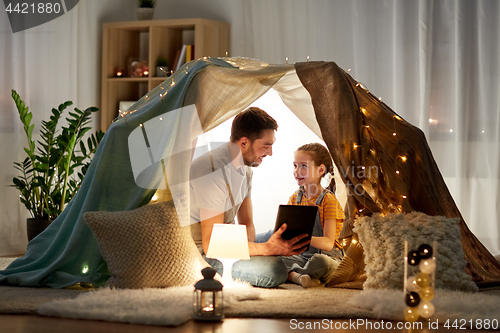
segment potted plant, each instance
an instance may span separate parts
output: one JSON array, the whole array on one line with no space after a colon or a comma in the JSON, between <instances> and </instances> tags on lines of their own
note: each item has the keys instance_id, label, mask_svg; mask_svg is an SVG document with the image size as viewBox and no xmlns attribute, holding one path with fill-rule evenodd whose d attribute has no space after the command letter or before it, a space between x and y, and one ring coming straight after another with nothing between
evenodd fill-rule
<instances>
[{"instance_id":1,"label":"potted plant","mask_svg":"<svg viewBox=\"0 0 500 333\"><path fill-rule=\"evenodd\" d=\"M168 67L166 58L160 56L157 58L156 65L156 77L162 77L169 76L169 69Z\"/></svg>"},{"instance_id":2,"label":"potted plant","mask_svg":"<svg viewBox=\"0 0 500 333\"><path fill-rule=\"evenodd\" d=\"M138 20L151 20L153 16L154 12L154 10L155 0L137 0L138 2L139 8L137 8L137 16Z\"/></svg>"},{"instance_id":3,"label":"potted plant","mask_svg":"<svg viewBox=\"0 0 500 333\"><path fill-rule=\"evenodd\" d=\"M13 186L20 191L20 199L31 214L32 218L27 220L28 239L30 240L47 227L63 210L65 206L74 196L79 188L99 143L104 135L102 131L97 131L88 138L86 144L82 138L91 128L87 126L90 121L90 115L100 109L92 107L82 111L75 107L66 119L68 123L59 129L57 127L64 110L73 103L70 101L60 104L58 108L53 108L49 121L42 121L40 134L41 140L37 141L38 147L32 137L35 124L31 124L32 114L16 91L12 89L12 95L24 127L28 143L28 147L24 149L27 155L23 162L14 162L15 167L22 175L13 178Z\"/></svg>"}]
</instances>

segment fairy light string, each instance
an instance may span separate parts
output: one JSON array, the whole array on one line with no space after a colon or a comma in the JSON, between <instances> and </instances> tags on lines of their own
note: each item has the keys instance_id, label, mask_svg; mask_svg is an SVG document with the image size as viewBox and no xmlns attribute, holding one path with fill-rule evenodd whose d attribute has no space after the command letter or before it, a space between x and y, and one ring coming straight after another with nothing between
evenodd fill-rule
<instances>
[{"instance_id":1,"label":"fairy light string","mask_svg":"<svg viewBox=\"0 0 500 333\"><path fill-rule=\"evenodd\" d=\"M403 151L399 138L398 133L398 122L404 120L396 114L393 114L392 117L393 131L391 135L395 141L395 145L398 151ZM397 178L401 179L402 173L398 164L403 163L407 162L408 157L404 154L397 154L394 160L394 171ZM371 127L365 123L364 119L369 116L369 112L363 105L358 108L362 115L362 124L360 130L360 138L362 137L363 129L370 131L374 131ZM358 81L355 87L361 89L368 94L373 98L375 102L383 105L387 107L383 101L381 97L376 97L369 91L365 85ZM403 201L407 199L407 196L404 192L400 197ZM397 206L398 210L402 211L401 201ZM353 146L355 150L361 146L355 143ZM370 153L375 156L375 151L372 149L370 149ZM351 70L350 69L344 72L347 73ZM362 212L361 208L358 212ZM406 168L402 168L403 171Z\"/></svg>"}]
</instances>

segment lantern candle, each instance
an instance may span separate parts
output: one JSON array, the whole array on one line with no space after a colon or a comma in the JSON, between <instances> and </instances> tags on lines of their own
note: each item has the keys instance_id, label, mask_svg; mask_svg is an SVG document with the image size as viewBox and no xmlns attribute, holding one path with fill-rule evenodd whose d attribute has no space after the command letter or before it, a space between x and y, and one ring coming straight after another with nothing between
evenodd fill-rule
<instances>
[{"instance_id":1,"label":"lantern candle","mask_svg":"<svg viewBox=\"0 0 500 333\"><path fill-rule=\"evenodd\" d=\"M214 279L216 272L214 268L208 267L201 270L204 278L196 283L193 298L193 316L195 320L210 321L220 321L223 317L223 298L222 293L223 285L218 281Z\"/></svg>"}]
</instances>

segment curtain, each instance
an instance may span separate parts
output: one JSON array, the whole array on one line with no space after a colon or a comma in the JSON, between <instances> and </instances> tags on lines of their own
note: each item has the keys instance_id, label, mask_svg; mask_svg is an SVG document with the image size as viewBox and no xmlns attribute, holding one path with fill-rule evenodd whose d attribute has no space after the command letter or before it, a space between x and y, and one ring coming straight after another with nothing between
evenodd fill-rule
<instances>
[{"instance_id":1,"label":"curtain","mask_svg":"<svg viewBox=\"0 0 500 333\"><path fill-rule=\"evenodd\" d=\"M81 1L70 11L54 20L21 32L13 33L6 12L0 3L0 21L0 151L0 255L15 255L25 253L27 244L26 227L26 218L31 217L19 200L19 192L9 186L17 173L12 162L21 161L26 157L23 147L28 146L23 127L11 95L11 90L15 89L30 108L35 126L33 137L38 140L41 120L47 120L51 114L51 109L68 100L74 103L69 109L76 107L83 109L92 106L99 107L100 95L101 28L104 21L131 20L135 19L135 6L134 1L127 2L129 8L123 6L124 0L93 1ZM98 118L94 118L92 124L97 130L99 122Z\"/></svg>"},{"instance_id":2,"label":"curtain","mask_svg":"<svg viewBox=\"0 0 500 333\"><path fill-rule=\"evenodd\" d=\"M255 58L272 63L298 62L307 60L332 60L366 86L371 93L380 98L407 121L419 127L425 134L444 179L469 228L493 254L500 254L499 204L500 146L500 32L498 18L500 14L500 2L493 0L438 0L401 1L395 0L284 1L249 0L244 2L247 35L251 40Z\"/></svg>"}]
</instances>

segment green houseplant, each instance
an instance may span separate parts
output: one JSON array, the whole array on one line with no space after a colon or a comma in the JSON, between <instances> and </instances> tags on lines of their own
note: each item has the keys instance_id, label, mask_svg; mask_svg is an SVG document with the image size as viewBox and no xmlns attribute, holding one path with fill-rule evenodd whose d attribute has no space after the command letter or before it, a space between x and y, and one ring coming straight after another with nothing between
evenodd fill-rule
<instances>
[{"instance_id":1,"label":"green houseplant","mask_svg":"<svg viewBox=\"0 0 500 333\"><path fill-rule=\"evenodd\" d=\"M88 125L92 113L98 111L98 108L90 107L83 111L75 108L66 119L68 123L57 129L64 110L73 103L68 101L53 109L49 120L41 122L40 140L36 144L32 136L35 124L31 124L32 114L16 91L12 89L12 97L15 103L24 127L29 147L23 149L28 156L21 162L14 162L15 167L22 175L13 178L13 186L20 191L20 199L32 216L28 221L28 239L30 240L62 212L65 206L74 196L79 188L99 143L104 135L103 131L97 131L88 138L86 144L82 137L91 129Z\"/></svg>"},{"instance_id":2,"label":"green houseplant","mask_svg":"<svg viewBox=\"0 0 500 333\"><path fill-rule=\"evenodd\" d=\"M139 7L136 9L137 13L138 20L151 20L153 16L154 12L154 10L155 0L137 0L138 4Z\"/></svg>"},{"instance_id":3,"label":"green houseplant","mask_svg":"<svg viewBox=\"0 0 500 333\"><path fill-rule=\"evenodd\" d=\"M160 56L157 58L156 65L156 77L162 77L169 76L169 69L168 67L166 58Z\"/></svg>"},{"instance_id":4,"label":"green houseplant","mask_svg":"<svg viewBox=\"0 0 500 333\"><path fill-rule=\"evenodd\" d=\"M142 8L154 8L155 0L138 0L139 7Z\"/></svg>"}]
</instances>

